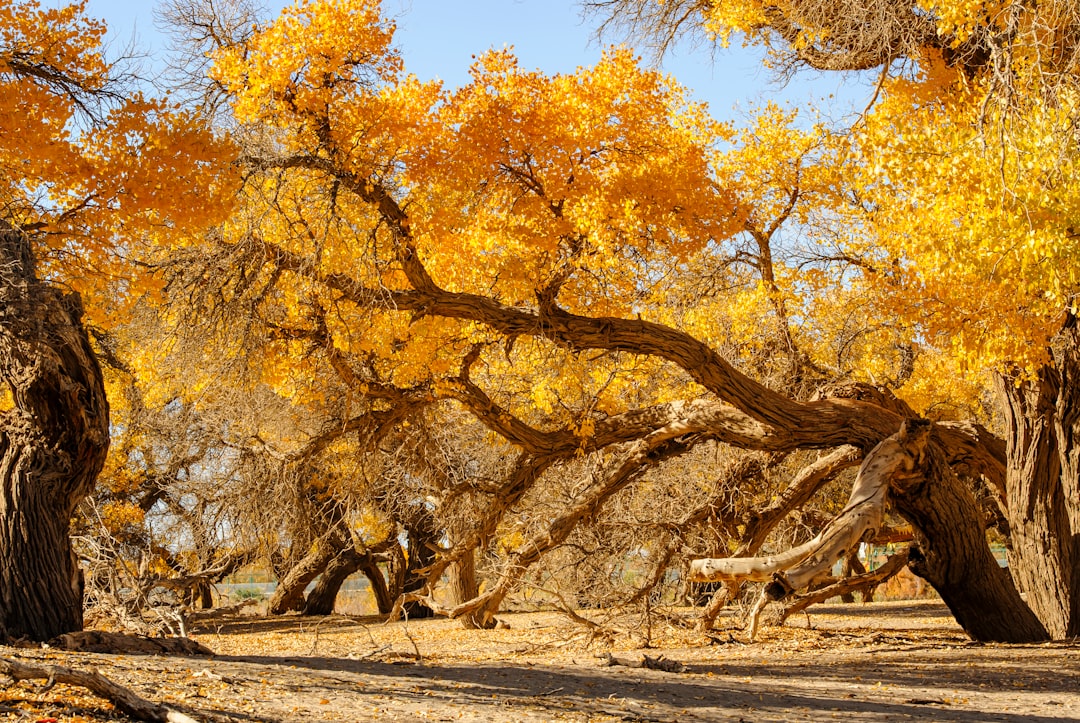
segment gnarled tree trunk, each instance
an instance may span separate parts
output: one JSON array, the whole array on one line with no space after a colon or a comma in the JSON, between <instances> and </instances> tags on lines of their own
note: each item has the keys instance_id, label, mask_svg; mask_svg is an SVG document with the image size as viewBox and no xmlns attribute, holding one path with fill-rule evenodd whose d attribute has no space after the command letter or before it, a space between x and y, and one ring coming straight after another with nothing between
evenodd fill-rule
<instances>
[{"instance_id":1,"label":"gnarled tree trunk","mask_svg":"<svg viewBox=\"0 0 1080 723\"><path fill-rule=\"evenodd\" d=\"M305 603L305 591L308 584L322 573L330 562L339 552L339 548L325 540L320 540L315 547L280 580L268 604L267 610L269 614L277 615L292 611L303 611Z\"/></svg>"},{"instance_id":2,"label":"gnarled tree trunk","mask_svg":"<svg viewBox=\"0 0 1080 723\"><path fill-rule=\"evenodd\" d=\"M999 566L987 543L984 522L973 494L958 478L946 462L940 448L930 445L921 468L923 475L891 485L891 498L895 507L914 527L917 543L909 551L909 568L932 585L948 606L959 624L974 640L990 642L1036 642L1048 639L1047 631L1020 595L1006 570Z\"/></svg>"},{"instance_id":3,"label":"gnarled tree trunk","mask_svg":"<svg viewBox=\"0 0 1080 723\"><path fill-rule=\"evenodd\" d=\"M1008 426L1006 488L1010 536L1009 565L1017 585L1054 639L1080 636L1080 331L1077 319L1070 315L1051 345L1052 361L1041 369L1034 380L999 377L998 389Z\"/></svg>"},{"instance_id":4,"label":"gnarled tree trunk","mask_svg":"<svg viewBox=\"0 0 1080 723\"><path fill-rule=\"evenodd\" d=\"M338 593L347 578L361 568L369 554L364 556L350 547L341 552L329 561L316 584L308 594L302 610L303 615L329 615L333 613Z\"/></svg>"},{"instance_id":5,"label":"gnarled tree trunk","mask_svg":"<svg viewBox=\"0 0 1080 723\"><path fill-rule=\"evenodd\" d=\"M930 424L922 420L908 420L898 433L880 443L864 460L847 507L817 538L785 553L767 557L693 560L689 575L700 580L770 580L751 615L750 637L754 638L758 616L767 600L780 600L805 587L849 553L867 531L877 528L887 495L897 509L913 526L920 547L910 549L911 569L933 585L966 632L978 641L1029 642L1045 640L1048 634L1011 582L1008 572L998 566L988 546L979 509L971 491L961 483L948 464L940 448L930 440Z\"/></svg>"},{"instance_id":6,"label":"gnarled tree trunk","mask_svg":"<svg viewBox=\"0 0 1080 723\"><path fill-rule=\"evenodd\" d=\"M403 594L417 593L427 586L428 577L421 572L435 561L438 539L440 534L433 516L427 509L418 509L404 525L408 538L407 558L402 589ZM411 619L420 619L434 617L434 610L420 600L409 600L404 603L405 614Z\"/></svg>"},{"instance_id":7,"label":"gnarled tree trunk","mask_svg":"<svg viewBox=\"0 0 1080 723\"><path fill-rule=\"evenodd\" d=\"M82 308L78 294L66 294L37 280L29 239L7 226L0 228L0 491L0 639L28 638L41 641L83 628L81 577L69 537L69 522L76 505L91 491L105 460L109 442L109 415L102 374L81 322Z\"/></svg>"}]
</instances>

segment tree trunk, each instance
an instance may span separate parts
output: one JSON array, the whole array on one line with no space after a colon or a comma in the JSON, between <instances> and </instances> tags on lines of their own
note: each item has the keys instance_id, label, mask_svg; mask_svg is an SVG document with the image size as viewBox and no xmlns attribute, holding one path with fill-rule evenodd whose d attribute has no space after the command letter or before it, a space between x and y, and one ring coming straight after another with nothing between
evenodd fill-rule
<instances>
[{"instance_id":1,"label":"tree trunk","mask_svg":"<svg viewBox=\"0 0 1080 723\"><path fill-rule=\"evenodd\" d=\"M1036 642L1048 639L1047 631L1021 597L1007 571L999 566L987 542L982 516L972 493L956 476L946 462L940 449L932 444L925 455L922 475L891 485L891 497L896 508L915 528L917 545L912 546L909 553L911 571L928 581L935 588L965 631L975 640L986 642Z\"/></svg>"},{"instance_id":2,"label":"tree trunk","mask_svg":"<svg viewBox=\"0 0 1080 723\"><path fill-rule=\"evenodd\" d=\"M78 294L65 294L37 280L29 240L19 232L5 226L0 229L0 490L0 640L27 637L40 642L82 628L82 582L69 536L69 521L76 506L92 489L105 460L109 442L109 415L102 374L81 322L82 308Z\"/></svg>"},{"instance_id":3,"label":"tree trunk","mask_svg":"<svg viewBox=\"0 0 1080 723\"><path fill-rule=\"evenodd\" d=\"M405 526L408 537L407 564L405 570L403 589L404 594L420 592L428 585L428 578L419 571L431 565L435 560L439 532L436 527L435 520L427 509L417 512ZM409 601L404 604L404 611L409 619L421 619L434 617L434 611L421 601Z\"/></svg>"},{"instance_id":4,"label":"tree trunk","mask_svg":"<svg viewBox=\"0 0 1080 723\"><path fill-rule=\"evenodd\" d=\"M1006 571L999 567L987 543L982 516L970 490L957 479L940 447L930 441L931 425L923 420L907 420L899 432L883 441L868 454L859 472L847 507L813 541L779 554L756 558L703 559L691 561L689 576L691 580L773 580L764 588L751 613L750 638L754 638L760 613L769 600L780 600L811 584L879 526L887 492L897 510L913 525L919 546L910 548L910 568L933 585L966 632L976 641L1033 642L1047 639L1047 632L1020 596Z\"/></svg>"},{"instance_id":5,"label":"tree trunk","mask_svg":"<svg viewBox=\"0 0 1080 723\"><path fill-rule=\"evenodd\" d=\"M1017 585L1053 638L1060 639L1080 636L1080 336L1076 318L1070 315L1051 345L1052 359L1032 380L999 377L998 389L1008 426L1006 488L1010 540L1009 565Z\"/></svg>"},{"instance_id":6,"label":"tree trunk","mask_svg":"<svg viewBox=\"0 0 1080 723\"><path fill-rule=\"evenodd\" d=\"M391 613L395 601L399 593L392 593L374 555L367 555L364 559L360 569L367 578L379 613L385 615ZM401 549L395 541L394 548Z\"/></svg>"},{"instance_id":7,"label":"tree trunk","mask_svg":"<svg viewBox=\"0 0 1080 723\"><path fill-rule=\"evenodd\" d=\"M268 605L268 613L275 615L283 614L290 611L301 611L304 607L304 596L307 585L326 569L328 564L338 551L325 541L320 541L312 551L297 564L280 580Z\"/></svg>"},{"instance_id":8,"label":"tree trunk","mask_svg":"<svg viewBox=\"0 0 1080 723\"><path fill-rule=\"evenodd\" d=\"M329 615L333 613L337 596L341 587L348 577L360 569L364 562L370 555L362 555L350 548L345 550L330 560L314 587L308 595L302 611L304 615Z\"/></svg>"},{"instance_id":9,"label":"tree trunk","mask_svg":"<svg viewBox=\"0 0 1080 723\"><path fill-rule=\"evenodd\" d=\"M480 593L476 572L476 550L471 550L449 567L449 601L451 606L456 606L477 597ZM483 629L490 626L487 620L471 612L460 617L461 624L467 629Z\"/></svg>"}]
</instances>

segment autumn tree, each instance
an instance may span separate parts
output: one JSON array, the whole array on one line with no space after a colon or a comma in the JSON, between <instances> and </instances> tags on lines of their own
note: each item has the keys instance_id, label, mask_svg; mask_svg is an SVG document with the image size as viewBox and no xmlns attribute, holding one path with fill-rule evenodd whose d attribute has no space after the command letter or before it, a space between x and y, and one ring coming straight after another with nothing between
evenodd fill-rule
<instances>
[{"instance_id":1,"label":"autumn tree","mask_svg":"<svg viewBox=\"0 0 1080 723\"><path fill-rule=\"evenodd\" d=\"M1075 133L1080 15L1072 2L834 2L817 0L661 3L616 0L592 3L616 23L655 37L660 48L684 32L707 33L720 44L737 37L766 46L773 64L788 73L801 68L875 73L878 90L864 119L853 129L849 184L859 192L858 203L844 215L856 230L844 248L865 263L862 283L877 291L876 313L904 320L960 367L992 372L1007 446L1004 478L995 483L1008 528L1010 572L1046 628L1055 637L1075 636L1080 629L1080 550L1075 532L1080 518L1080 476L1074 463L1077 404L1073 379L1078 356L1075 313L1076 281Z\"/></svg>"},{"instance_id":2,"label":"autumn tree","mask_svg":"<svg viewBox=\"0 0 1080 723\"><path fill-rule=\"evenodd\" d=\"M393 27L373 1L313 0L288 8L274 21L218 51L212 76L229 96L243 144L244 183L239 210L201 252L223 269L210 296L245 309L265 332L260 358L269 382L316 407L330 400L404 428L407 403L453 402L519 451L503 478L487 487L471 526L425 569L430 581L495 537L508 512L525 500L545 474L559 474L584 455L593 463L562 511L509 549L497 574L477 597L445 611L485 626L528 569L649 472L707 442L772 453L853 448L865 460L855 490L876 490L865 501L891 504L919 530L919 564L973 638L1034 641L1047 635L985 545L983 514L965 478L986 478L991 489L1003 489L1004 453L975 426L913 423L901 429L912 408L883 393L810 396L772 383L721 355L726 336L669 303L688 269L730 252L737 263L715 265L714 289L725 289L735 273L753 267L761 306L784 338L782 360L797 375L813 377L812 342L799 341L779 267L769 264L777 219L803 220L807 207L838 215L836 163L808 163L803 170L747 182L756 165L723 152L737 135L686 98L680 87L619 49L611 51L594 67L554 78L520 68L509 52L489 52L476 61L470 83L453 93L406 75L392 44ZM807 555L843 556L882 519L874 512L841 516L832 545L807 548ZM775 123L764 122L762 150L776 145L818 157ZM900 344L896 379L911 374ZM335 397L324 396L326 378L340 387ZM831 290L840 295L851 285L840 277ZM425 589L411 598L436 603Z\"/></svg>"},{"instance_id":3,"label":"autumn tree","mask_svg":"<svg viewBox=\"0 0 1080 723\"><path fill-rule=\"evenodd\" d=\"M81 582L69 539L69 521L77 504L89 493L105 460L109 442L109 416L101 370L83 325L109 323L129 299L154 287L132 262L167 235L187 233L220 210L208 197L214 182L204 173L207 154L216 142L193 118L126 87L121 67L108 63L99 48L105 27L83 16L84 3L48 10L31 1L7 4L0 16L3 31L0 43L0 161L5 171L0 190L2 237L0 248L0 476L4 492L0 510L0 637L42 640L82 627ZM184 179L166 190L165 178Z\"/></svg>"}]
</instances>

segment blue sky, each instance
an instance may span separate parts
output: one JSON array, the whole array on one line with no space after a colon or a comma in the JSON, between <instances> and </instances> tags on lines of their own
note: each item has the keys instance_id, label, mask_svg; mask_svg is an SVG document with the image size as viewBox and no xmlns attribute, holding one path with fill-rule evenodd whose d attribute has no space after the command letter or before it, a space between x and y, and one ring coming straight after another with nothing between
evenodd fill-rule
<instances>
[{"instance_id":1,"label":"blue sky","mask_svg":"<svg viewBox=\"0 0 1080 723\"><path fill-rule=\"evenodd\" d=\"M577 67L595 63L609 39L603 45L594 38L593 20L583 21L578 0L383 0L384 11L398 22L397 42L403 53L407 69L422 79L440 78L451 88L466 82L472 57L490 48L513 46L524 68L538 68L549 73L573 72ZM769 99L801 105L811 101L837 119L851 110L861 110L873 92L864 80L806 73L780 88L761 65L757 51L734 47L711 54L709 48L680 48L664 61L663 69L692 90L695 98L708 102L715 118L735 118L754 104ZM130 0L89 0L88 14L107 21L112 39L121 47L134 36L140 46L152 53L162 43L153 23L153 2L134 2ZM267 0L272 12L286 4L280 0Z\"/></svg>"}]
</instances>

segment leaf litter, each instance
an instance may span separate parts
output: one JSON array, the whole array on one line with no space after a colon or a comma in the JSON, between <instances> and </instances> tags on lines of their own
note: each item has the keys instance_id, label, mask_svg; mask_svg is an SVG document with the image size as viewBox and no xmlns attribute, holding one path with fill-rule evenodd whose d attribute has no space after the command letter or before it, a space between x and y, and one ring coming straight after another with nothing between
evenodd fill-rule
<instances>
[{"instance_id":1,"label":"leaf litter","mask_svg":"<svg viewBox=\"0 0 1080 723\"><path fill-rule=\"evenodd\" d=\"M931 719L950 721L1080 720L1080 645L1076 641L1038 645L971 644L939 602L821 606L782 627L765 627L750 645L736 618L725 618L720 628L705 636L692 630L694 610L650 626L648 637L630 627L611 637L589 635L557 613L510 613L499 616L505 625L490 631L469 630L444 619L387 623L377 618L334 615L324 618L240 616L196 629L192 636L216 655L199 657L115 655L6 647L0 655L30 663L93 670L147 698L203 721L346 721L375 720L502 721L790 721ZM86 690L58 684L48 689L25 680L0 688L0 721L87 723L132 720Z\"/></svg>"}]
</instances>

